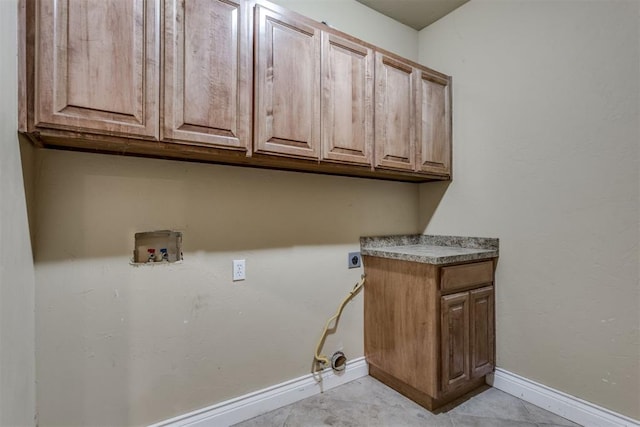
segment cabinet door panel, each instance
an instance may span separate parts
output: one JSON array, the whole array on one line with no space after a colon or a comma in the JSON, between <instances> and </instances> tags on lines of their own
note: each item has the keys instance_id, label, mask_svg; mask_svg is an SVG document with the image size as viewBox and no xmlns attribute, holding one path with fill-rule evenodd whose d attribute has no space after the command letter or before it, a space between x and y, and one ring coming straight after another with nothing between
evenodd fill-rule
<instances>
[{"instance_id":1,"label":"cabinet door panel","mask_svg":"<svg viewBox=\"0 0 640 427\"><path fill-rule=\"evenodd\" d=\"M179 142L218 146L224 148L247 149L249 140L250 126L250 109L249 42L246 1L241 0L165 0L165 58L163 138Z\"/></svg>"},{"instance_id":2,"label":"cabinet door panel","mask_svg":"<svg viewBox=\"0 0 640 427\"><path fill-rule=\"evenodd\" d=\"M159 0L44 0L36 2L37 42L36 74L37 88L35 103L35 126L80 130L99 134L151 137L158 138L159 24Z\"/></svg>"},{"instance_id":3,"label":"cabinet door panel","mask_svg":"<svg viewBox=\"0 0 640 427\"><path fill-rule=\"evenodd\" d=\"M346 163L371 164L371 150L373 143L373 73L374 61L373 50L369 48L328 33L323 33L322 38L322 159Z\"/></svg>"},{"instance_id":4,"label":"cabinet door panel","mask_svg":"<svg viewBox=\"0 0 640 427\"><path fill-rule=\"evenodd\" d=\"M474 378L483 376L492 371L495 365L494 318L494 292L493 285L479 289L470 292L470 316L471 376Z\"/></svg>"},{"instance_id":5,"label":"cabinet door panel","mask_svg":"<svg viewBox=\"0 0 640 427\"><path fill-rule=\"evenodd\" d=\"M318 158L320 139L320 30L258 5L255 9L256 35L255 93L256 97L255 122L255 148L257 152L308 158Z\"/></svg>"},{"instance_id":6,"label":"cabinet door panel","mask_svg":"<svg viewBox=\"0 0 640 427\"><path fill-rule=\"evenodd\" d=\"M451 174L451 125L450 88L448 79L422 71L420 80L418 109L420 109L419 116L417 155L417 170L422 172L447 175Z\"/></svg>"},{"instance_id":7,"label":"cabinet door panel","mask_svg":"<svg viewBox=\"0 0 640 427\"><path fill-rule=\"evenodd\" d=\"M408 170L414 170L415 158L415 83L417 71L410 65L376 52L376 61L375 152L375 166L381 168Z\"/></svg>"},{"instance_id":8,"label":"cabinet door panel","mask_svg":"<svg viewBox=\"0 0 640 427\"><path fill-rule=\"evenodd\" d=\"M464 292L442 297L441 306L442 369L442 391L446 392L454 389L470 379L469 364L469 292Z\"/></svg>"}]
</instances>

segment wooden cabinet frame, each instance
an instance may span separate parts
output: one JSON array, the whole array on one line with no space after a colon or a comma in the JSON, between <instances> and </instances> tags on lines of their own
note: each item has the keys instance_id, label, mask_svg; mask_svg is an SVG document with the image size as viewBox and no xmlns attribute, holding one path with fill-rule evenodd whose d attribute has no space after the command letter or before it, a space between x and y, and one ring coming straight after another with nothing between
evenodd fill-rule
<instances>
[{"instance_id":1,"label":"wooden cabinet frame","mask_svg":"<svg viewBox=\"0 0 640 427\"><path fill-rule=\"evenodd\" d=\"M249 60L252 56L251 29L248 3L241 0L164 0L164 55L163 102L161 130L161 139L172 142L215 147L246 151L251 148L252 65Z\"/></svg>"},{"instance_id":2,"label":"wooden cabinet frame","mask_svg":"<svg viewBox=\"0 0 640 427\"><path fill-rule=\"evenodd\" d=\"M447 175L451 175L452 143L451 78L436 73L431 70L421 69L417 92L417 114L418 119L416 123L417 128L416 159L416 171L420 172Z\"/></svg>"},{"instance_id":3,"label":"wooden cabinet frame","mask_svg":"<svg viewBox=\"0 0 640 427\"><path fill-rule=\"evenodd\" d=\"M32 35L38 60L33 62L35 89L33 95L34 126L73 130L98 134L129 136L158 139L159 96L160 12L160 0L123 0L117 8L109 9L113 15L109 17L102 16L101 11L91 9L97 5L79 1L61 0L40 0L31 5L32 19L37 29ZM116 55L116 50L124 48L130 49L122 55ZM123 27L113 28L108 22L115 22ZM100 14L100 20L92 21L91 16ZM94 38L99 39L100 44L94 42Z\"/></svg>"},{"instance_id":4,"label":"wooden cabinet frame","mask_svg":"<svg viewBox=\"0 0 640 427\"><path fill-rule=\"evenodd\" d=\"M112 3L81 0L19 0L19 130L38 146L188 160L412 182L450 179L452 169L446 163L450 127L440 125L426 129L419 117L442 117L441 110L422 108L421 82L439 82L433 100L446 102L443 108L450 119L449 77L264 0L126 0ZM90 14L109 15L97 25L88 25ZM399 89L389 86L401 81L406 96L396 96ZM212 25L214 8L219 13L220 25ZM190 21L207 27L207 32L189 26ZM211 60L212 52L223 52L224 59ZM278 37L266 37L269 25ZM386 78L379 78L385 69L391 74Z\"/></svg>"},{"instance_id":5,"label":"wooden cabinet frame","mask_svg":"<svg viewBox=\"0 0 640 427\"><path fill-rule=\"evenodd\" d=\"M255 8L255 83L254 146L255 152L306 158L319 159L320 149L320 30L312 25L289 15L258 4Z\"/></svg>"},{"instance_id":6,"label":"wooden cabinet frame","mask_svg":"<svg viewBox=\"0 0 640 427\"><path fill-rule=\"evenodd\" d=\"M322 68L321 129L322 149L321 160L362 165L371 165L372 161L374 115L373 111L374 73L374 52L373 48L353 40L323 31L322 36L322 53L321 62Z\"/></svg>"},{"instance_id":7,"label":"wooden cabinet frame","mask_svg":"<svg viewBox=\"0 0 640 427\"><path fill-rule=\"evenodd\" d=\"M415 171L416 119L416 89L418 69L411 64L394 57L376 52L376 75L375 142L375 167L380 168L406 170Z\"/></svg>"},{"instance_id":8,"label":"wooden cabinet frame","mask_svg":"<svg viewBox=\"0 0 640 427\"><path fill-rule=\"evenodd\" d=\"M470 372L471 378L479 378L493 371L495 364L495 295L493 286L489 286L469 291L470 303Z\"/></svg>"},{"instance_id":9,"label":"wooden cabinet frame","mask_svg":"<svg viewBox=\"0 0 640 427\"><path fill-rule=\"evenodd\" d=\"M363 256L363 262L367 279L364 297L364 321L365 353L371 375L430 410L437 408L484 384L486 374L492 371L495 365L494 284L495 259L444 266L370 256ZM443 288L443 270L453 272L448 278L449 289ZM486 266L491 269L487 276Z\"/></svg>"},{"instance_id":10,"label":"wooden cabinet frame","mask_svg":"<svg viewBox=\"0 0 640 427\"><path fill-rule=\"evenodd\" d=\"M441 311L441 338L442 384L442 391L448 392L462 386L471 378L470 371L470 361L469 340L470 330L469 325L470 313L470 300L468 292L442 296Z\"/></svg>"},{"instance_id":11,"label":"wooden cabinet frame","mask_svg":"<svg viewBox=\"0 0 640 427\"><path fill-rule=\"evenodd\" d=\"M492 371L495 365L494 292L493 286L486 286L478 289L443 296L441 308L442 384L442 389L446 392L454 390L471 379L483 377Z\"/></svg>"}]
</instances>

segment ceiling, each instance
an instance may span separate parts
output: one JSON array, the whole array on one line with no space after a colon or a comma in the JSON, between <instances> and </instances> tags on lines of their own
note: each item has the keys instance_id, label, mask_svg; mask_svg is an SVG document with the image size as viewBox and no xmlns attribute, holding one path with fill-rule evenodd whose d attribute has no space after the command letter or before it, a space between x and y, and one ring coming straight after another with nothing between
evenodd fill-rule
<instances>
[{"instance_id":1,"label":"ceiling","mask_svg":"<svg viewBox=\"0 0 640 427\"><path fill-rule=\"evenodd\" d=\"M419 30L439 19L470 0L356 0L359 2L379 12L413 28Z\"/></svg>"}]
</instances>

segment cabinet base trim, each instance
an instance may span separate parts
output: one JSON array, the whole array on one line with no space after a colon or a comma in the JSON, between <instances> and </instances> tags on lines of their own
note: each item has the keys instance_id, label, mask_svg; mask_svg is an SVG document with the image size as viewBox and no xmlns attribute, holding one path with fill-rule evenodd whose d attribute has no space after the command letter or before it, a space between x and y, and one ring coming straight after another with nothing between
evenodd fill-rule
<instances>
[{"instance_id":1,"label":"cabinet base trim","mask_svg":"<svg viewBox=\"0 0 640 427\"><path fill-rule=\"evenodd\" d=\"M357 379L368 375L368 366L363 356L347 362L347 366L344 372L337 375L329 368L322 371L322 380L320 384L314 375L309 374L257 391L179 416L154 424L149 427L164 427L169 426L212 427L229 426L296 402Z\"/></svg>"},{"instance_id":2,"label":"cabinet base trim","mask_svg":"<svg viewBox=\"0 0 640 427\"><path fill-rule=\"evenodd\" d=\"M432 174L416 173L409 171L373 170L367 165L342 164L332 161L324 161L248 152L241 148L232 148L200 143L186 143L182 141L163 140L159 141L89 134L80 134L76 132L54 129L44 129L23 134L38 147L97 153L178 160L278 170L364 178L417 183L436 181L450 180L448 176Z\"/></svg>"},{"instance_id":3,"label":"cabinet base trim","mask_svg":"<svg viewBox=\"0 0 640 427\"><path fill-rule=\"evenodd\" d=\"M500 368L496 368L495 373L487 376L487 383L498 389L576 423L586 426L611 427L640 427L640 421L630 418L594 404L528 379Z\"/></svg>"},{"instance_id":4,"label":"cabinet base trim","mask_svg":"<svg viewBox=\"0 0 640 427\"><path fill-rule=\"evenodd\" d=\"M485 377L481 377L473 380L458 388L438 398L435 398L401 381L374 365L369 364L369 375L395 390L401 394L412 400L430 411L434 411L477 388L485 384Z\"/></svg>"}]
</instances>

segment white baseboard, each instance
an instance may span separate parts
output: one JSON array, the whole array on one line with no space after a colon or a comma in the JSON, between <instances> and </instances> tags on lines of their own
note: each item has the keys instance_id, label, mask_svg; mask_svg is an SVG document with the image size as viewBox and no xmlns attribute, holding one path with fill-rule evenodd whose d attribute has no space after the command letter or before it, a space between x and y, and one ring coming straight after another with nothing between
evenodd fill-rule
<instances>
[{"instance_id":1,"label":"white baseboard","mask_svg":"<svg viewBox=\"0 0 640 427\"><path fill-rule=\"evenodd\" d=\"M496 368L495 374L487 378L487 383L498 389L574 422L587 427L640 427L640 422L570 395L535 382L500 368Z\"/></svg>"},{"instance_id":2,"label":"white baseboard","mask_svg":"<svg viewBox=\"0 0 640 427\"><path fill-rule=\"evenodd\" d=\"M330 369L325 369L322 373L322 383L320 383L310 374L195 411L155 424L149 427L212 427L229 426L290 404L368 375L368 366L363 356L362 357L348 362L345 371L338 376ZM495 374L488 376L487 382L494 387L505 392L586 427L640 427L640 422L583 400L546 386L500 368L496 368Z\"/></svg>"},{"instance_id":3,"label":"white baseboard","mask_svg":"<svg viewBox=\"0 0 640 427\"><path fill-rule=\"evenodd\" d=\"M335 374L329 367L321 372L322 382L318 382L314 376L310 374L220 403L154 424L149 427L186 427L212 427L229 426L279 408L368 375L368 366L363 356L347 362L347 368L340 374Z\"/></svg>"}]
</instances>

